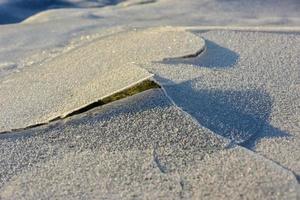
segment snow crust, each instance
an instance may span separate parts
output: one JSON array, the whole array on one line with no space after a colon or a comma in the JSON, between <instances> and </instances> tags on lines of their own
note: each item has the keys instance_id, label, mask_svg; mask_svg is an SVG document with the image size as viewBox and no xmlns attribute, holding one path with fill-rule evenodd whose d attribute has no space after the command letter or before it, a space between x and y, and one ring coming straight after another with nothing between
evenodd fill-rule
<instances>
[{"instance_id":1,"label":"snow crust","mask_svg":"<svg viewBox=\"0 0 300 200\"><path fill-rule=\"evenodd\" d=\"M1 157L1 185L0 195L2 199L45 199L49 198L62 199L68 198L77 199L87 198L94 199L101 197L111 199L128 199L167 198L178 199L182 198L209 199L240 199L241 195L246 198L269 199L296 199L298 185L293 175L289 172L258 156L243 148L237 147L226 149L228 142L200 125L169 101L162 91L156 89L98 108L82 116L78 116L65 122L58 122L51 126L2 136L0 141Z\"/></svg>"},{"instance_id":2,"label":"snow crust","mask_svg":"<svg viewBox=\"0 0 300 200\"><path fill-rule=\"evenodd\" d=\"M161 90L153 90L101 107L78 116L56 121L40 127L0 135L0 199L97 199L101 197L109 199L164 199L299 199L300 150L299 129L300 103L299 58L300 2L296 0L267 0L263 1L233 0L139 0L117 1L102 0L92 1L71 0L59 1L42 1L0 0L0 101L1 131L47 122L56 116L64 116L71 111L154 75L154 80L162 86Z\"/></svg>"},{"instance_id":3,"label":"snow crust","mask_svg":"<svg viewBox=\"0 0 300 200\"><path fill-rule=\"evenodd\" d=\"M221 135L243 146L253 150L289 169L299 176L300 172L300 153L299 126L300 120L299 115L300 95L299 78L300 70L299 65L300 61L299 46L300 39L299 34L269 33L229 31L210 31L203 33L195 33L206 40L206 50L198 57L186 59L170 59L147 68L156 75L156 79L162 86L175 103L197 119L200 124Z\"/></svg>"},{"instance_id":4,"label":"snow crust","mask_svg":"<svg viewBox=\"0 0 300 200\"><path fill-rule=\"evenodd\" d=\"M196 51L204 46L203 40L190 33L166 28L159 28L138 32L134 31L94 41L86 45L62 55L40 65L31 67L26 69L20 73L5 77L0 85L1 106L0 125L2 132L48 122L58 117L63 117L70 113L96 101L100 100L112 94L134 85L141 81L149 78L152 75L137 65L149 65L151 61L159 61L166 57L178 57L182 55L187 55Z\"/></svg>"},{"instance_id":5,"label":"snow crust","mask_svg":"<svg viewBox=\"0 0 300 200\"><path fill-rule=\"evenodd\" d=\"M57 55L79 43L86 42L87 39L104 32L108 29L115 29L115 27L138 27L161 26L171 25L174 26L235 26L300 26L299 14L300 4L299 0L268 0L264 1L256 0L252 1L244 0L237 1L235 0L225 1L215 0L209 1L203 0L199 1L189 0L167 0L149 1L153 3L144 4L138 3L143 1L126 1L112 6L100 7L104 5L110 5L116 1L108 1L104 0L92 1L37 1L29 0L18 10L11 9L5 7L5 3L0 4L0 9L2 8L10 14L26 13L26 10L32 8L29 3L33 3L42 2L50 7L58 2L68 2L72 5L66 6L61 5L59 9L48 9L40 10L32 15L27 16L22 23L14 24L9 24L0 26L0 63L14 63L17 67L13 69L6 69L5 72L0 72L0 78L6 75L17 71L21 69L25 66L40 62L47 58ZM8 19L7 15L0 18L2 20ZM131 6L125 6L128 4L135 4ZM75 45L72 41L76 40Z\"/></svg>"}]
</instances>

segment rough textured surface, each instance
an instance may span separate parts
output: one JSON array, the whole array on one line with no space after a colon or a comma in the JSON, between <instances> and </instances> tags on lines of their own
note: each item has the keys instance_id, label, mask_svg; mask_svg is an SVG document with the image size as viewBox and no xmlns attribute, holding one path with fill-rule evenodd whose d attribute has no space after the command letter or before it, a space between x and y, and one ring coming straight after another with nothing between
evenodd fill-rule
<instances>
[{"instance_id":1,"label":"rough textured surface","mask_svg":"<svg viewBox=\"0 0 300 200\"><path fill-rule=\"evenodd\" d=\"M217 199L221 198L238 199L242 197L270 199L296 199L297 182L292 174L244 149L237 147L226 150L227 142L208 130L200 126L187 115L171 104L161 91L156 89L96 109L70 120L58 122L50 126L13 134L2 135L0 140L1 164L1 188L0 193L1 199L46 199L50 198L61 199L69 198L76 199L88 198L129 199L136 198L140 199L157 198L179 199L184 198Z\"/></svg>"},{"instance_id":2,"label":"rough textured surface","mask_svg":"<svg viewBox=\"0 0 300 200\"><path fill-rule=\"evenodd\" d=\"M150 61L159 61L166 57L178 57L184 55L188 55L204 47L204 41L190 33L170 28L159 28L140 31L134 31L94 41L84 46L57 57L50 61L27 69L20 73L13 74L4 78L0 85L0 107L1 111L0 118L0 131L8 131L12 129L22 128L33 125L47 122L57 117L64 116L78 109L132 85L151 76L148 72L136 66L138 64L149 65Z\"/></svg>"},{"instance_id":3,"label":"rough textured surface","mask_svg":"<svg viewBox=\"0 0 300 200\"><path fill-rule=\"evenodd\" d=\"M89 99L93 101L107 92L129 84L150 73L155 74L155 78L167 93L168 98L158 90L149 91L64 120L60 120L41 127L0 135L0 199L105 199L296 199L300 198L300 149L300 128L299 35L294 33L300 32L300 0L125 0L0 0L0 92L0 116L11 109L11 116L7 115L6 122L14 123L14 116L20 116L20 110L31 116L37 113L34 104L51 112L58 111L57 117L66 113L62 109L69 108L78 103L80 108ZM206 49L199 57L194 57L203 50L204 44L200 37L205 37ZM19 101L19 107L4 107ZM139 29L161 25L161 28ZM181 30L193 30L195 35ZM29 95L25 92L37 90ZM19 99L13 99L14 92ZM147 72L137 67L147 68ZM43 70L46 64L48 71Z\"/></svg>"},{"instance_id":4,"label":"rough textured surface","mask_svg":"<svg viewBox=\"0 0 300 200\"><path fill-rule=\"evenodd\" d=\"M206 40L206 51L198 57L187 59L166 60L163 64L152 65L149 70L156 75L157 79L164 87L168 94L175 102L179 106L197 119L200 124L219 134L261 154L299 175L300 171L300 134L300 106L300 76L300 59L299 48L300 38L299 34L288 34L227 31L211 31L198 34Z\"/></svg>"}]
</instances>

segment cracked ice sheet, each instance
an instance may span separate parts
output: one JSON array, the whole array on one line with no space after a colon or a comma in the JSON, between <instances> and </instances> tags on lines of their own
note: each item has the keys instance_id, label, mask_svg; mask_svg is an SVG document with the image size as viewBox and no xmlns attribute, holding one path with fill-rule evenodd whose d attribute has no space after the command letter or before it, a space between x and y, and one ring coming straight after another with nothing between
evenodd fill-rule
<instances>
[{"instance_id":1,"label":"cracked ice sheet","mask_svg":"<svg viewBox=\"0 0 300 200\"><path fill-rule=\"evenodd\" d=\"M183 59L170 59L160 64L153 65L147 69L157 75L156 78L176 104L197 119L200 124L210 129L216 133L231 139L292 171L299 177L300 171L300 78L300 45L300 34L278 33L242 32L234 31L210 31L205 33L197 33L206 40L206 51L197 58Z\"/></svg>"},{"instance_id":2,"label":"cracked ice sheet","mask_svg":"<svg viewBox=\"0 0 300 200\"><path fill-rule=\"evenodd\" d=\"M159 61L166 57L177 57L197 51L199 47L204 45L203 40L190 33L170 28L155 28L145 30L126 32L94 41L86 45L59 56L49 61L37 66L28 67L24 71L5 77L0 84L0 108L1 112L0 117L0 131L8 131L13 129L24 128L36 124L45 123L57 117L63 117L72 112L130 86L148 78L152 75L142 68L137 67L138 64L149 65L151 61Z\"/></svg>"},{"instance_id":3,"label":"cracked ice sheet","mask_svg":"<svg viewBox=\"0 0 300 200\"><path fill-rule=\"evenodd\" d=\"M186 198L215 199L225 198L230 199L238 199L242 197L254 199L295 199L298 185L293 175L285 170L243 148L238 147L226 149L228 142L207 129L200 126L189 116L170 103L169 99L157 88L104 106L64 121L59 121L54 124L13 134L0 135L0 172L1 176L0 191L1 199L45 199L49 198L62 199L92 199L103 198L116 199L149 198L153 199L162 198L175 199Z\"/></svg>"}]
</instances>

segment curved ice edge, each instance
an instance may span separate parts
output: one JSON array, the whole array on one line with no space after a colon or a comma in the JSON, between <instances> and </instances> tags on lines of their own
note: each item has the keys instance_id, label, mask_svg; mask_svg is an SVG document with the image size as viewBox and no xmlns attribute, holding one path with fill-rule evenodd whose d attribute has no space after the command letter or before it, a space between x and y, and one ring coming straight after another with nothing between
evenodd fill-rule
<instances>
[{"instance_id":1,"label":"curved ice edge","mask_svg":"<svg viewBox=\"0 0 300 200\"><path fill-rule=\"evenodd\" d=\"M0 133L3 133L17 131L22 130L26 128L31 128L42 125L47 124L52 121L58 119L64 118L68 116L69 114L81 109L100 100L119 92L123 90L125 90L137 84L154 76L145 69L138 67L143 71L147 72L146 75L139 80L129 84L124 87L105 95L106 96L100 96L102 97L96 99L92 99L92 101L78 106L72 109L65 112L59 113L56 114L58 115L53 115L46 119L42 121L38 121L38 120L29 124L24 124L23 126L19 127L12 127L8 129L4 129L0 131ZM160 26L156 27L149 27L137 29L133 29L134 32L139 31L145 31L155 29L163 29L167 31L184 32L189 33L186 31L179 30L175 27L165 26ZM193 52L197 50L195 48L191 51L186 51L173 56L183 57L182 58L193 56L196 56L203 51L202 50L202 49L194 55ZM204 45L204 41L199 39L201 44L201 49ZM75 48L70 51L74 51L79 48ZM126 32L130 32L133 30L126 30L128 31L123 31ZM56 56L54 57L59 57L62 55L60 54ZM88 43L92 43L93 40L88 42ZM184 54L189 54L192 53L192 55L186 55ZM84 46L83 43L82 46Z\"/></svg>"},{"instance_id":2,"label":"curved ice edge","mask_svg":"<svg viewBox=\"0 0 300 200\"><path fill-rule=\"evenodd\" d=\"M162 88L159 88L162 90L164 94L175 107L177 108L185 115L189 118L196 124L200 127L209 130L212 134L218 138L222 139L225 143L225 148L233 148L237 147L243 149L254 156L254 157L258 159L262 159L270 163L270 165L275 167L289 174L289 175L294 177L295 183L299 184L300 182L300 177L291 170L287 168L279 163L262 155L259 154L254 151L243 146L243 143L247 142L250 138L240 143L237 142L229 139L216 133L212 130L204 126L202 126L200 122L190 114L183 109L183 108L176 104L174 100L168 94L163 84L162 84L157 80L155 78L151 79L158 85ZM256 27L234 27L235 28L237 29L234 30L245 30L243 31L256 30L265 32L272 31L279 32L281 31L286 33L287 29L277 29L277 27L257 27L254 29L252 29ZM196 57L200 55L204 52L206 51L206 44L204 39L204 46L196 52L192 54L182 56L174 58L166 58L162 61L169 60L186 59ZM194 27L180 27L178 28L183 28L184 31L195 30ZM212 28L216 30L222 30L221 27L214 27L210 26L212 27L203 27L204 29L202 30L206 30L208 28ZM299 29L295 29L296 32L300 32L300 27L298 27ZM200 30L197 27L196 30ZM232 26L228 28L233 28ZM228 29L223 29L226 30Z\"/></svg>"},{"instance_id":3,"label":"curved ice edge","mask_svg":"<svg viewBox=\"0 0 300 200\"><path fill-rule=\"evenodd\" d=\"M153 79L154 82L161 86L160 90L161 89L166 97L167 97L172 104L185 115L189 118L200 128L209 130L214 136L224 141L225 145L225 149L232 148L238 148L242 149L251 155L256 159L260 160L264 160L266 162L270 163L270 165L278 170L286 173L294 178L295 184L299 184L300 182L300 177L291 170L283 166L279 163L253 151L252 150L242 146L234 141L227 138L216 133L212 130L206 127L201 125L198 120L195 119L192 115L185 111L181 107L177 105L173 99L168 95L166 90L165 90L164 86L160 85L160 84L157 80Z\"/></svg>"},{"instance_id":4,"label":"curved ice edge","mask_svg":"<svg viewBox=\"0 0 300 200\"><path fill-rule=\"evenodd\" d=\"M91 105L96 102L98 102L104 99L109 97L126 90L135 86L147 80L150 80L154 75L150 73L149 74L148 76L144 78L134 82L126 86L106 95L101 97L100 99L96 99L93 101L71 110L53 118L50 118L46 121L42 123L30 124L29 124L26 126L19 128L2 131L1 130L0 135L3 134L7 134L22 131L42 126L58 120L61 120L72 116L69 114L75 113L75 112L87 107L90 105Z\"/></svg>"},{"instance_id":5,"label":"curved ice edge","mask_svg":"<svg viewBox=\"0 0 300 200\"><path fill-rule=\"evenodd\" d=\"M282 171L285 172L291 176L293 176L295 181L295 184L300 184L300 179L299 175L298 175L293 171L292 170L287 168L288 167L283 166L279 163L260 154L256 153L256 152L242 146L238 145L238 146L246 151L250 154L252 154L255 158L263 160L266 162L270 163L270 166L274 166L274 168L277 168Z\"/></svg>"},{"instance_id":6,"label":"curved ice edge","mask_svg":"<svg viewBox=\"0 0 300 200\"><path fill-rule=\"evenodd\" d=\"M204 44L203 45L199 50L194 53L181 56L178 57L166 58L163 59L162 62L169 61L175 61L181 59L186 59L193 58L199 56L206 51L206 43L204 39L203 40Z\"/></svg>"}]
</instances>

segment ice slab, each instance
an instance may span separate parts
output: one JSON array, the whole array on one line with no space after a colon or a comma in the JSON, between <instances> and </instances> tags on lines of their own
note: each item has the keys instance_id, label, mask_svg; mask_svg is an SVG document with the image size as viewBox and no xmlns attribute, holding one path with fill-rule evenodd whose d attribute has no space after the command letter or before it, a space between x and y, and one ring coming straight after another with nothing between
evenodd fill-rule
<instances>
[{"instance_id":1,"label":"ice slab","mask_svg":"<svg viewBox=\"0 0 300 200\"><path fill-rule=\"evenodd\" d=\"M207 33L197 33L206 40L206 50L199 57L177 60L168 60L164 63L152 65L148 68L155 74L157 79L175 103L197 119L199 123L215 132L259 153L292 171L299 176L300 172L300 148L299 144L300 122L300 91L299 78L300 70L299 66L300 60L299 48L300 36L296 33L270 33L227 31L208 31Z\"/></svg>"},{"instance_id":2,"label":"ice slab","mask_svg":"<svg viewBox=\"0 0 300 200\"><path fill-rule=\"evenodd\" d=\"M153 61L159 61L167 57L174 57L183 56L195 51L204 47L204 43L202 39L188 32L170 28L156 28L152 29L132 31L98 40L59 56L41 65L28 68L20 73L5 77L0 84L0 107L1 111L0 120L0 131L7 131L43 123L58 117L63 117L72 112L119 91L135 84L152 76L152 75L142 68L137 67L137 65L148 65Z\"/></svg>"},{"instance_id":3,"label":"ice slab","mask_svg":"<svg viewBox=\"0 0 300 200\"><path fill-rule=\"evenodd\" d=\"M258 156L247 150L239 147L227 149L228 142L207 129L202 127L189 116L173 105L160 89L155 89L97 108L81 115L65 121L59 121L54 124L13 134L0 135L0 173L1 177L0 190L0 199L13 199L17 198L34 199L54 198L59 199L80 199L84 198L93 199L103 198L114 199L149 199L163 198L180 199L184 198L215 199L225 198L232 199L248 198L255 199L296 199L297 182L291 173Z\"/></svg>"}]
</instances>

